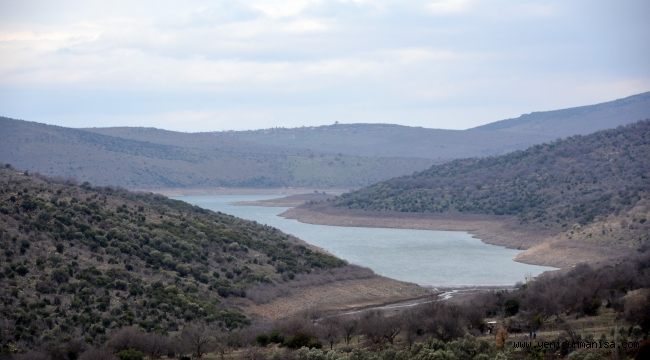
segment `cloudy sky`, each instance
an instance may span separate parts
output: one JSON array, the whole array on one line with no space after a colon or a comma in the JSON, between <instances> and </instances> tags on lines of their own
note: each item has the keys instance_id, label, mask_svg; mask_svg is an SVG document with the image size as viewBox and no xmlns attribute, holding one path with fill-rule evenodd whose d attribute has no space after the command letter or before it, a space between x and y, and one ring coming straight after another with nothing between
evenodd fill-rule
<instances>
[{"instance_id":1,"label":"cloudy sky","mask_svg":"<svg viewBox=\"0 0 650 360\"><path fill-rule=\"evenodd\" d=\"M335 0L161 1L63 1L0 0L0 115L72 127L99 126L147 126L186 131L198 131L306 126L335 123L377 122L441 128L461 129L529 112L596 103L650 90L650 2L643 0L506 1L502 0Z\"/></svg>"}]
</instances>

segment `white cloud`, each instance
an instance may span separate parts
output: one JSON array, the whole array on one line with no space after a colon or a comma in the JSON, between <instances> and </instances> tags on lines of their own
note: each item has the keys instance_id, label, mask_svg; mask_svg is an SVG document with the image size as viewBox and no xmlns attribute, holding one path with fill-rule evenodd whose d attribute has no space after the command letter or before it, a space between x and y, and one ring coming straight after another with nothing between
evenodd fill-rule
<instances>
[{"instance_id":1,"label":"white cloud","mask_svg":"<svg viewBox=\"0 0 650 360\"><path fill-rule=\"evenodd\" d=\"M426 5L426 9L431 13L441 15L462 13L470 9L472 4L472 0L431 0Z\"/></svg>"},{"instance_id":2,"label":"white cloud","mask_svg":"<svg viewBox=\"0 0 650 360\"><path fill-rule=\"evenodd\" d=\"M346 117L352 121L391 119L421 124L429 118L455 117L477 121L498 119L497 112L529 111L532 103L548 108L610 98L606 95L639 92L650 89L649 68L629 59L648 58L647 25L618 6L616 16L584 0L569 2L557 0L534 1L418 0L281 0L162 2L111 2L57 3L57 12L52 12L52 3L27 0L19 4L22 9L0 12L0 89L11 95L16 88L28 93L49 89L65 100L66 94L81 91L98 96L95 102L100 105L102 91L135 95L161 94L161 99L173 93L177 108L166 111L165 122L177 117L197 119L186 126L199 127L199 122L217 119L245 119L249 123L275 121L278 125ZM133 123L155 118L160 111L153 100L139 108ZM244 99L226 111L208 100L196 101L193 94L202 94L207 99L229 97ZM26 118L34 111L48 111L47 103L11 110ZM77 111L73 97L69 106L59 105L52 107L71 116ZM4 98L0 104L5 109L22 102ZM266 101L272 97L277 106L269 107ZM601 0L615 7L614 0ZM593 20L598 16L607 22Z\"/></svg>"},{"instance_id":3,"label":"white cloud","mask_svg":"<svg viewBox=\"0 0 650 360\"><path fill-rule=\"evenodd\" d=\"M279 18L295 16L299 15L309 6L319 2L314 0L252 0L248 2L249 6L261 12L265 15L271 18Z\"/></svg>"}]
</instances>

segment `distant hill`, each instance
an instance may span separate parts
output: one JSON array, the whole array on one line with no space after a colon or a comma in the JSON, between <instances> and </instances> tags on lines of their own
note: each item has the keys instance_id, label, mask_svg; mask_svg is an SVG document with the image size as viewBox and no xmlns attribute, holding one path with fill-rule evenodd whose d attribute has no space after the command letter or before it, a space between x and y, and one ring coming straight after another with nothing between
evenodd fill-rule
<instances>
[{"instance_id":1,"label":"distant hill","mask_svg":"<svg viewBox=\"0 0 650 360\"><path fill-rule=\"evenodd\" d=\"M573 234L610 243L624 243L635 247L650 242L650 141L650 121L646 120L630 125L582 136L577 136L496 157L462 159L435 166L413 175L396 178L345 194L333 201L334 206L352 209L414 213L449 214L482 214L516 216L521 224L535 228Z\"/></svg>"},{"instance_id":2,"label":"distant hill","mask_svg":"<svg viewBox=\"0 0 650 360\"><path fill-rule=\"evenodd\" d=\"M558 138L581 134L586 134L650 118L650 91L622 99L599 104L561 110L531 113L515 119L499 121L483 126L467 130L444 130L386 124L337 124L327 126L202 133L189 134L146 128L93 128L87 130L103 134L136 140L185 147L211 148L218 144L228 144L234 146L270 146L276 149L291 149L308 150L319 153L351 155L369 157L392 157L425 158L440 162L460 158L503 154L510 151L524 149L531 145L550 141Z\"/></svg>"},{"instance_id":3,"label":"distant hill","mask_svg":"<svg viewBox=\"0 0 650 360\"><path fill-rule=\"evenodd\" d=\"M394 177L413 173L433 165L460 158L500 155L571 135L582 134L650 118L650 92L605 103L569 109L534 113L468 130L447 130L379 124L337 124L328 126L200 133L183 133L150 128L104 128L72 129L4 118L0 118L0 161L53 176L70 177L100 185L118 185L131 188L189 187L322 187L357 188Z\"/></svg>"},{"instance_id":4,"label":"distant hill","mask_svg":"<svg viewBox=\"0 0 650 360\"><path fill-rule=\"evenodd\" d=\"M650 118L648 112L650 108L650 92L644 93L613 101L593 105L570 108L561 110L541 112L535 112L523 115L517 118L499 121L471 129L472 132L485 131L496 131L524 135L537 135L553 138L560 138L574 135L587 134L600 130L608 129Z\"/></svg>"},{"instance_id":5,"label":"distant hill","mask_svg":"<svg viewBox=\"0 0 650 360\"><path fill-rule=\"evenodd\" d=\"M149 139L135 140L127 137L111 136L78 129L73 129L5 118L0 118L0 161L48 175L87 181L97 185L113 185L131 188L188 187L273 187L292 186L315 187L357 187L431 166L432 160L417 159L366 157L316 153L305 150L286 149L263 145L247 144L236 141L214 141L199 147L202 142L184 138L189 134L175 133L170 141L153 142ZM170 134L162 130L130 129L134 133Z\"/></svg>"},{"instance_id":6,"label":"distant hill","mask_svg":"<svg viewBox=\"0 0 650 360\"><path fill-rule=\"evenodd\" d=\"M245 297L247 289L257 284L282 282L298 274L344 266L344 261L313 250L301 241L273 228L220 213L216 213L158 195L60 182L34 175L26 175L7 166L0 169L0 242L2 249L0 275L0 316L3 320L3 328L12 324L11 337L21 344L38 344L78 336L101 342L109 330L134 324L148 331L173 332L192 320L213 321L226 328L238 327L248 321L242 312L228 303L228 299Z\"/></svg>"}]
</instances>

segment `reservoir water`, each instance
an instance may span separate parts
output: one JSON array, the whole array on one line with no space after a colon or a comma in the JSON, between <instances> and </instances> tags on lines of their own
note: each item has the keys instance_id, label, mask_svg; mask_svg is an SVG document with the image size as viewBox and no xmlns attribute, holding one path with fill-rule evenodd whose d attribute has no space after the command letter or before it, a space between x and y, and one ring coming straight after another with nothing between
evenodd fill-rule
<instances>
[{"instance_id":1,"label":"reservoir water","mask_svg":"<svg viewBox=\"0 0 650 360\"><path fill-rule=\"evenodd\" d=\"M333 226L307 224L277 216L288 208L276 207L248 206L233 205L236 202L269 199L279 197L278 195L207 195L203 196L179 196L174 198L211 210L225 213L275 227L323 249L350 263L370 268L377 273L391 278L427 286L508 286L524 281L526 276L535 276L543 272L555 268L523 264L512 260L520 251L484 243L465 232Z\"/></svg>"}]
</instances>

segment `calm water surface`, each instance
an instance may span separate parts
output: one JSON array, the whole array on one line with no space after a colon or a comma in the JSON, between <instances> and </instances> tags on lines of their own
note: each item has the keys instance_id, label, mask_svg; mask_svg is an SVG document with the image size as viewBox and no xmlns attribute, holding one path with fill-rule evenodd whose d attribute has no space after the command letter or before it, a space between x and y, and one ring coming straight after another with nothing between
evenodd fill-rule
<instances>
[{"instance_id":1,"label":"calm water surface","mask_svg":"<svg viewBox=\"0 0 650 360\"><path fill-rule=\"evenodd\" d=\"M183 196L174 198L211 210L218 211L272 226L302 239L354 264L370 268L377 273L392 278L415 283L425 286L466 286L511 285L524 280L526 276L533 276L555 268L523 264L512 260L521 251L486 244L465 232L333 226L305 224L297 221L276 216L287 209L279 207L237 206L233 202L268 199L279 197L275 195L207 195L205 196Z\"/></svg>"}]
</instances>

